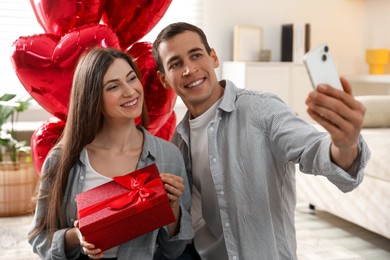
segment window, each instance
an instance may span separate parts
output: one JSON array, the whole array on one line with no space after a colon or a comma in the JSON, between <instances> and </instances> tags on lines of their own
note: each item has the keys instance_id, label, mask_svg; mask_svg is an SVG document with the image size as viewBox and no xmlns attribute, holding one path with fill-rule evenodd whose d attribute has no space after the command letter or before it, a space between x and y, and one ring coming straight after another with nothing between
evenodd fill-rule
<instances>
[{"instance_id":1,"label":"window","mask_svg":"<svg viewBox=\"0 0 390 260\"><path fill-rule=\"evenodd\" d=\"M37 21L29 0L0 0L0 72L1 78L0 89L0 93L8 92L15 93L28 94L22 85L16 75L11 63L11 48L13 43L21 36L29 36L44 33L42 28ZM168 24L172 22L183 21L195 24L202 27L202 0L172 0L168 10L160 21L142 40L152 42L160 30Z\"/></svg>"},{"instance_id":2,"label":"window","mask_svg":"<svg viewBox=\"0 0 390 260\"><path fill-rule=\"evenodd\" d=\"M0 74L2 75L0 85L0 92L20 93L27 94L27 92L22 85L16 75L11 63L11 48L13 43L21 36L27 36L44 33L43 29L40 26L35 17L30 1L26 0L0 0Z\"/></svg>"}]
</instances>

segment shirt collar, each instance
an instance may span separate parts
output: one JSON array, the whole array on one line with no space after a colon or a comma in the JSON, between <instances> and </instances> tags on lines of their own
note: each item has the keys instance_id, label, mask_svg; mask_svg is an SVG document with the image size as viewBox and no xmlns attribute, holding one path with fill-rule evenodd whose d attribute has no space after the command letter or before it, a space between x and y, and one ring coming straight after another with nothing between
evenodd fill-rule
<instances>
[{"instance_id":1,"label":"shirt collar","mask_svg":"<svg viewBox=\"0 0 390 260\"><path fill-rule=\"evenodd\" d=\"M222 100L218 108L226 112L231 112L235 110L236 106L235 101L238 94L239 88L234 85L234 83L228 80L220 80L220 85L224 87L224 93L222 97ZM187 128L188 130L189 128L189 120L190 114L188 109L183 118L176 128L176 130L179 134L183 135Z\"/></svg>"},{"instance_id":2,"label":"shirt collar","mask_svg":"<svg viewBox=\"0 0 390 260\"><path fill-rule=\"evenodd\" d=\"M140 126L137 126L138 129L142 131L144 136L144 140L142 152L141 151L140 161L145 162L146 162L148 157L151 157L152 160L155 160L157 151L156 144L157 143L153 142L153 136L144 128Z\"/></svg>"},{"instance_id":3,"label":"shirt collar","mask_svg":"<svg viewBox=\"0 0 390 260\"><path fill-rule=\"evenodd\" d=\"M223 86L225 86L224 94L222 98L222 100L219 107L222 110L226 112L231 112L235 110L236 108L235 102L237 95L238 90L239 90L231 81L227 80L223 80L219 83Z\"/></svg>"}]
</instances>

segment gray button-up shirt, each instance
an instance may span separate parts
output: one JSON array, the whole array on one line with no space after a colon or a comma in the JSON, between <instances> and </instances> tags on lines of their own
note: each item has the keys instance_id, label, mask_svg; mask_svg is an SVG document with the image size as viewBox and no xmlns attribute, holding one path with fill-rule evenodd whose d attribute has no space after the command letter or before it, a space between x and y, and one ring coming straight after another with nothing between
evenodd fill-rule
<instances>
[{"instance_id":1,"label":"gray button-up shirt","mask_svg":"<svg viewBox=\"0 0 390 260\"><path fill-rule=\"evenodd\" d=\"M171 173L183 177L186 188L181 198L181 209L180 232L169 240L166 227L160 228L122 244L119 246L118 251L117 259L139 260L152 259L158 243L164 253L165 252L171 257L175 257L181 254L189 240L193 239L193 231L189 211L191 203L191 197L182 156L177 148L172 144L162 139L157 138L153 136L144 129L140 127L144 134L144 141L143 150L136 169L140 169L155 162L160 172ZM46 232L44 231L29 240L34 252L38 254L42 259L77 259L81 251L81 247L69 252L64 252L65 233L68 229L73 227L74 222L77 218L76 195L82 192L85 179L85 159L82 155L70 172L68 182L65 193L62 212L67 223L67 227L55 231L52 243L49 243ZM41 200L37 203L36 212L30 229L35 227L40 217L45 213L47 205L46 200ZM57 160L59 150L53 150L47 157L43 166L43 172ZM39 193L40 197L46 193L47 183L41 183Z\"/></svg>"},{"instance_id":2,"label":"gray button-up shirt","mask_svg":"<svg viewBox=\"0 0 390 260\"><path fill-rule=\"evenodd\" d=\"M295 164L299 164L300 170L305 173L324 176L344 192L351 191L360 184L363 178L363 170L369 157L369 150L361 136L359 140L360 155L348 173L330 161L330 146L331 142L329 134L319 132L312 126L299 118L275 95L268 93L262 93L238 88L226 79L223 99L208 130L209 163L212 177L217 195L226 248L230 259L266 259L296 259L296 240L294 222L294 211L296 204L295 177ZM188 112L180 123L172 140L183 153L190 183L191 177L191 163L188 117Z\"/></svg>"}]
</instances>

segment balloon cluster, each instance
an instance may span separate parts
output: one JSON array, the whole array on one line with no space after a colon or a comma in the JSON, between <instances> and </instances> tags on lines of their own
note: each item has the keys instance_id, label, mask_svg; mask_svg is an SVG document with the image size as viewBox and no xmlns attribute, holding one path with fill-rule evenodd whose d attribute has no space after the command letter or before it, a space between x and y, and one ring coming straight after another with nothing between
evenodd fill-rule
<instances>
[{"instance_id":1,"label":"balloon cluster","mask_svg":"<svg viewBox=\"0 0 390 260\"><path fill-rule=\"evenodd\" d=\"M165 89L161 84L156 73L157 69L151 53L152 44L148 42L139 42L161 19L170 5L172 0L149 1L144 0L30 0L34 12L38 22L46 33L29 36L22 36L17 39L12 46L11 61L19 80L31 96L46 110L53 116L46 121L33 133L31 141L32 156L35 169L39 173L46 155L57 141L61 134L65 125L74 68L81 54L92 47L99 46L104 48L111 47L123 50L133 57L141 72L146 106L149 114L149 124L148 131L157 136L170 140L174 131L176 123L176 116L173 110L177 95L171 90Z\"/></svg>"}]
</instances>

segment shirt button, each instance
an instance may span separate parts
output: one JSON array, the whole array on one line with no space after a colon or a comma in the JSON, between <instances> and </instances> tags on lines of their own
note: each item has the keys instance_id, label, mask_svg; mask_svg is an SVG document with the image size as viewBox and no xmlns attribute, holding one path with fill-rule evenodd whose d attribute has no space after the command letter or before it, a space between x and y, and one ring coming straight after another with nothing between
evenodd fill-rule
<instances>
[{"instance_id":1,"label":"shirt button","mask_svg":"<svg viewBox=\"0 0 390 260\"><path fill-rule=\"evenodd\" d=\"M220 195L224 195L224 191L220 191L220 193L219 191Z\"/></svg>"},{"instance_id":2,"label":"shirt button","mask_svg":"<svg viewBox=\"0 0 390 260\"><path fill-rule=\"evenodd\" d=\"M84 180L85 177L84 176L80 176L80 180Z\"/></svg>"},{"instance_id":3,"label":"shirt button","mask_svg":"<svg viewBox=\"0 0 390 260\"><path fill-rule=\"evenodd\" d=\"M230 224L229 223L225 223L225 227L228 228L229 228Z\"/></svg>"},{"instance_id":4,"label":"shirt button","mask_svg":"<svg viewBox=\"0 0 390 260\"><path fill-rule=\"evenodd\" d=\"M216 163L217 159L215 157L211 160L215 163Z\"/></svg>"},{"instance_id":5,"label":"shirt button","mask_svg":"<svg viewBox=\"0 0 390 260\"><path fill-rule=\"evenodd\" d=\"M210 127L210 131L213 131L215 129L212 127Z\"/></svg>"},{"instance_id":6,"label":"shirt button","mask_svg":"<svg viewBox=\"0 0 390 260\"><path fill-rule=\"evenodd\" d=\"M233 260L236 260L239 259L235 256L232 257Z\"/></svg>"}]
</instances>

